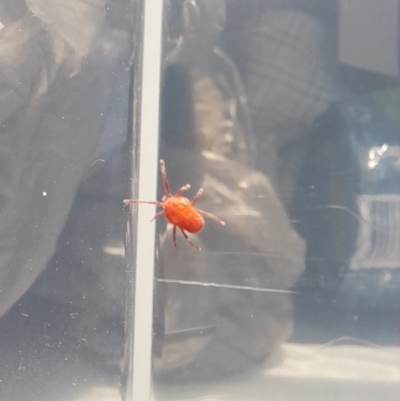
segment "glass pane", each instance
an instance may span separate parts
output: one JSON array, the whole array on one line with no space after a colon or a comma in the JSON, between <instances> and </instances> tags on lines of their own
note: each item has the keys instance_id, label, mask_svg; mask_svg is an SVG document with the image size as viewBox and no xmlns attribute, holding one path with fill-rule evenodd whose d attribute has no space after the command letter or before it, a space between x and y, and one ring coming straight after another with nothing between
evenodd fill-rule
<instances>
[{"instance_id":1,"label":"glass pane","mask_svg":"<svg viewBox=\"0 0 400 401\"><path fill-rule=\"evenodd\" d=\"M132 0L52 0L6 0L0 2L0 128L0 193L0 247L0 400L18 400L121 400L121 360L123 355L126 281L126 267L124 246L127 214L121 201L130 195L131 155L127 140L131 117L130 90L132 55L133 15L138 15L135 28L140 34L140 14L134 14Z\"/></svg>"},{"instance_id":2,"label":"glass pane","mask_svg":"<svg viewBox=\"0 0 400 401\"><path fill-rule=\"evenodd\" d=\"M400 388L399 307L400 153L399 24L399 4L397 0L374 1L256 0L165 0L160 143L160 158L164 159L172 194L189 182L192 187L183 194L192 200L200 186L205 192L195 206L225 220L225 227L207 218L203 230L187 235L200 252L190 245L178 229L174 248L173 229L162 216L157 222L157 247L155 273L153 368L156 400L243 400L376 400L397 400ZM159 201L165 192L160 179Z\"/></svg>"}]
</instances>

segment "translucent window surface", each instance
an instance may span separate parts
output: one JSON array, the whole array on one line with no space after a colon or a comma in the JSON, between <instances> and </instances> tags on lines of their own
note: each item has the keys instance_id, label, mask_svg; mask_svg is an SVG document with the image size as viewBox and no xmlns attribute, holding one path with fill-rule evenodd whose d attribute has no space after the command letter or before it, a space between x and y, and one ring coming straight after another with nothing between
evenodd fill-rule
<instances>
[{"instance_id":1,"label":"translucent window surface","mask_svg":"<svg viewBox=\"0 0 400 401\"><path fill-rule=\"evenodd\" d=\"M326 400L397 399L400 390L399 337L399 172L399 74L398 1L261 1L164 1L164 20L160 147L173 191L189 182L192 186L187 196L192 199L200 185L205 191L197 205L226 221L225 228L208 220L203 230L189 238L203 250L199 252L190 247L181 235L175 249L171 229L161 218L157 226L159 250L156 258L153 356L154 400Z\"/></svg>"},{"instance_id":2,"label":"translucent window surface","mask_svg":"<svg viewBox=\"0 0 400 401\"><path fill-rule=\"evenodd\" d=\"M398 400L400 391L400 135L399 2L395 0L52 0L13 0L0 3L0 401L185 401ZM159 161L163 159L171 192L191 199L201 194L194 207L223 219L225 226L206 216L202 230L182 234L183 223L169 224L160 204L123 204L128 199L163 203L165 193ZM195 218L186 212L186 222Z\"/></svg>"},{"instance_id":3,"label":"translucent window surface","mask_svg":"<svg viewBox=\"0 0 400 401\"><path fill-rule=\"evenodd\" d=\"M0 358L0 400L121 400L121 363L124 352L125 297L128 286L124 244L128 216L121 200L130 194L131 155L129 149L130 91L133 24L133 1L73 0L69 1L15 0L0 3L0 165Z\"/></svg>"}]
</instances>

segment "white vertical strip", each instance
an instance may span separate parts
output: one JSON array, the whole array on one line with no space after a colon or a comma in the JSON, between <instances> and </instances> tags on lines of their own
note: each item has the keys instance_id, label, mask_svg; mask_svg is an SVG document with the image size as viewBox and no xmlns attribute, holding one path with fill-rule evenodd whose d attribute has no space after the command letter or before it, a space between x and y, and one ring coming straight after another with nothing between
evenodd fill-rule
<instances>
[{"instance_id":1,"label":"white vertical strip","mask_svg":"<svg viewBox=\"0 0 400 401\"><path fill-rule=\"evenodd\" d=\"M162 20L163 0L145 0L144 10L143 65L141 111L139 156L139 199L146 200L156 200L157 191L158 153L159 116L162 38ZM149 205L140 205L138 211L138 225L136 259L136 274L133 353L132 401L149 401L151 396L152 380L152 346L153 312L154 266L155 223L148 223L155 213L155 208Z\"/></svg>"}]
</instances>

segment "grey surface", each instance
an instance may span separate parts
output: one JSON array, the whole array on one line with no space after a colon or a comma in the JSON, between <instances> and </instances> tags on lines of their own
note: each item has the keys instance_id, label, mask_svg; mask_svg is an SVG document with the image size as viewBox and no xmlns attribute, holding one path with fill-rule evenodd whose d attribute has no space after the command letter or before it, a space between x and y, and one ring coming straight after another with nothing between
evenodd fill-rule
<instances>
[{"instance_id":1,"label":"grey surface","mask_svg":"<svg viewBox=\"0 0 400 401\"><path fill-rule=\"evenodd\" d=\"M165 159L172 189L191 183L190 198L200 185L206 188L200 206L227 221L224 229L211 222L192 240L204 249L197 253L178 235L178 248L172 247L171 230L161 218L157 224L153 362L154 370L155 400L249 401L306 399L317 400L399 399L399 321L396 301L381 308L377 303L390 285L396 297L396 281L377 271L377 277L336 274L336 244L346 237L346 250L351 248L357 228L347 215L315 208L314 178L321 195L342 193L353 202L357 186L347 179L352 161L346 130L341 130L335 109L317 118L337 96L340 85L333 49L335 19L329 2L256 0L245 3L219 1L213 13L213 1L167 2L166 52L164 65L160 155ZM47 28L35 17L7 20L3 30L15 25L14 48L1 36L3 75L0 177L2 195L1 240L3 264L0 271L3 315L0 320L0 400L112 401L123 399L132 356L123 347L133 336L124 326L135 311L126 304L126 294L132 294L134 271L126 268L125 240L128 212L121 200L130 197L132 159L138 156L127 143L129 33L111 28L130 23L127 2L122 2L106 15L106 23L78 69L75 56L69 59L71 47L61 48L47 37ZM304 219L306 231L296 232L295 194L299 187L306 194L305 209L314 219ZM310 255L309 230L317 239L310 244L323 253L319 259ZM380 283L373 299L363 288L365 283ZM233 39L236 55L229 50L228 41L236 31L240 39ZM81 0L83 11L102 2ZM311 262L321 261L322 270L309 269ZM297 180L301 171L310 171L302 182ZM338 216L346 218L346 226L337 225ZM358 293L370 302L360 305ZM352 227L344 234L337 227ZM335 157L336 149L342 149L341 158Z\"/></svg>"},{"instance_id":2,"label":"grey surface","mask_svg":"<svg viewBox=\"0 0 400 401\"><path fill-rule=\"evenodd\" d=\"M1 160L0 271L0 400L78 399L80 394L97 385L118 387L123 338L122 322L124 290L116 270L124 276L125 269L120 255L109 257L115 247L113 242L103 252L104 239L113 234L118 226L111 213L101 212L96 196L105 190L94 181L95 190L89 185L101 162L97 161L100 154L120 145L126 138L127 129L130 45L127 32L112 27L107 19L103 1L52 2L51 9L42 1L30 0L27 5L23 1L2 2L0 9L1 116L0 143ZM91 270L86 268L90 253L100 254L102 262ZM125 219L115 238L121 250ZM93 221L101 221L101 231L91 227ZM99 201L106 210L110 209L106 201ZM103 176L101 182L106 183L108 179ZM116 201L122 211L119 197Z\"/></svg>"},{"instance_id":3,"label":"grey surface","mask_svg":"<svg viewBox=\"0 0 400 401\"><path fill-rule=\"evenodd\" d=\"M121 64L126 58L126 44L121 42L122 37L111 33L93 35L87 54L79 54L80 74L72 76L63 58L53 58L51 39L41 22L27 10L20 19L4 27L0 52L1 62L3 111L0 141L1 154L2 206L0 219L1 233L0 306L0 316L25 292L44 269L54 251L56 242L67 218L79 184L85 171L94 160L107 116L109 100Z\"/></svg>"}]
</instances>

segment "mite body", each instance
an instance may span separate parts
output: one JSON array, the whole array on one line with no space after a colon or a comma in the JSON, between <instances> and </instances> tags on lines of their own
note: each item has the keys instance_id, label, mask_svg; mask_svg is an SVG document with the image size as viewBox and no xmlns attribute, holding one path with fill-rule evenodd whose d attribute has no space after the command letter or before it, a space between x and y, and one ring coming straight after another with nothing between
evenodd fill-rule
<instances>
[{"instance_id":1,"label":"mite body","mask_svg":"<svg viewBox=\"0 0 400 401\"><path fill-rule=\"evenodd\" d=\"M203 228L204 224L204 220L198 210L193 206L191 201L184 197L177 197L173 196L164 200L164 213L166 218L171 224L175 225L184 230L190 233L197 233Z\"/></svg>"},{"instance_id":2,"label":"mite body","mask_svg":"<svg viewBox=\"0 0 400 401\"><path fill-rule=\"evenodd\" d=\"M193 233L198 233L204 226L204 217L211 219L224 227L225 223L217 217L207 212L196 208L195 205L203 193L203 188L199 189L195 197L191 201L187 198L180 195L191 187L189 184L182 187L177 191L175 195L171 193L167 177L164 160L160 160L160 166L165 192L162 202L154 201L143 201L131 199L124 200L125 205L139 203L150 204L155 205L163 209L155 215L152 221L161 216L164 215L168 222L173 225L173 240L175 248L176 246L176 228L178 227L189 244L193 247L199 250L201 250L191 242L186 232Z\"/></svg>"}]
</instances>

